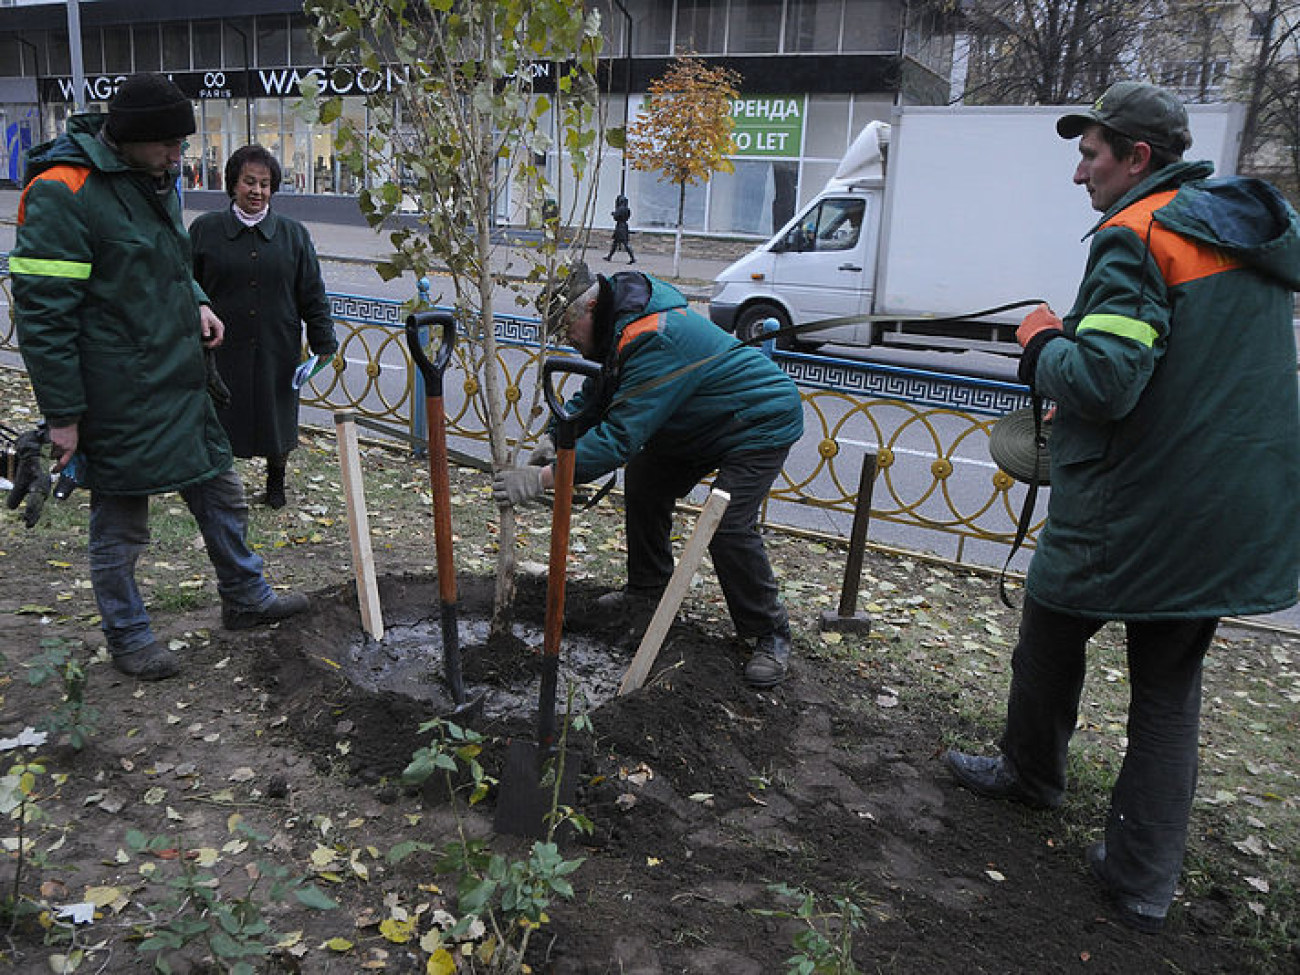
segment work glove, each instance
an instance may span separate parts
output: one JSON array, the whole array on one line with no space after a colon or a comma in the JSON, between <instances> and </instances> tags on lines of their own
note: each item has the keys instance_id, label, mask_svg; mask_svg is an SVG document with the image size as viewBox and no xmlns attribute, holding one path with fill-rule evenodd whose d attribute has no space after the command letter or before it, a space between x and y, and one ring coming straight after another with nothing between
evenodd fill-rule
<instances>
[{"instance_id":1,"label":"work glove","mask_svg":"<svg viewBox=\"0 0 1300 975\"><path fill-rule=\"evenodd\" d=\"M1046 303L1041 303L1025 317L1016 332L1017 343L1023 348L1018 368L1018 377L1022 383L1034 387L1038 359L1044 346L1053 339L1064 335L1062 320L1056 315Z\"/></svg>"},{"instance_id":2,"label":"work glove","mask_svg":"<svg viewBox=\"0 0 1300 975\"><path fill-rule=\"evenodd\" d=\"M493 483L493 497L500 506L518 506L540 498L544 493L542 478L543 467L533 466L526 466L507 469L495 473Z\"/></svg>"},{"instance_id":3,"label":"work glove","mask_svg":"<svg viewBox=\"0 0 1300 975\"><path fill-rule=\"evenodd\" d=\"M538 443L528 457L527 466L543 467L548 466L556 460L557 450L553 438L548 434L543 434Z\"/></svg>"},{"instance_id":4,"label":"work glove","mask_svg":"<svg viewBox=\"0 0 1300 975\"><path fill-rule=\"evenodd\" d=\"M44 429L36 429L20 435L15 442L15 469L13 485L6 500L7 507L12 511L25 501L24 520L26 527L31 528L37 524L51 490L51 477L43 460L43 446L47 439Z\"/></svg>"},{"instance_id":5,"label":"work glove","mask_svg":"<svg viewBox=\"0 0 1300 975\"><path fill-rule=\"evenodd\" d=\"M216 408L221 409L227 408L232 400L232 395L219 373L216 362L215 354L212 349L204 349L207 390Z\"/></svg>"},{"instance_id":6,"label":"work glove","mask_svg":"<svg viewBox=\"0 0 1300 975\"><path fill-rule=\"evenodd\" d=\"M1042 333L1053 330L1059 332L1063 332L1063 322L1051 309L1046 303L1040 304L1023 319L1016 332L1017 341L1022 348L1026 348L1035 337Z\"/></svg>"}]
</instances>

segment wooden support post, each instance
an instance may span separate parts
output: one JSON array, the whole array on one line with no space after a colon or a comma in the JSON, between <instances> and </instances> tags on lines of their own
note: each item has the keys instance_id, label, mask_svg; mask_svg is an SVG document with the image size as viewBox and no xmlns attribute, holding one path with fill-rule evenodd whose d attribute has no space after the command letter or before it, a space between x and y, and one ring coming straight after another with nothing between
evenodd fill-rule
<instances>
[{"instance_id":1,"label":"wooden support post","mask_svg":"<svg viewBox=\"0 0 1300 975\"><path fill-rule=\"evenodd\" d=\"M699 566L730 500L729 492L714 489L705 503L694 528L632 661L619 687L618 695L622 696L642 686L654 662L688 588Z\"/></svg>"},{"instance_id":2,"label":"wooden support post","mask_svg":"<svg viewBox=\"0 0 1300 975\"><path fill-rule=\"evenodd\" d=\"M868 532L874 482L877 471L877 455L873 452L866 452L863 461L838 612L824 611L821 618L821 630L857 632L865 634L870 631L871 620L869 615L856 612L857 595L860 588L866 541Z\"/></svg>"},{"instance_id":3,"label":"wooden support post","mask_svg":"<svg viewBox=\"0 0 1300 975\"><path fill-rule=\"evenodd\" d=\"M340 412L334 415L342 480L347 510L349 531L362 625L366 633L375 640L382 640L384 631L367 514L354 413Z\"/></svg>"}]
</instances>

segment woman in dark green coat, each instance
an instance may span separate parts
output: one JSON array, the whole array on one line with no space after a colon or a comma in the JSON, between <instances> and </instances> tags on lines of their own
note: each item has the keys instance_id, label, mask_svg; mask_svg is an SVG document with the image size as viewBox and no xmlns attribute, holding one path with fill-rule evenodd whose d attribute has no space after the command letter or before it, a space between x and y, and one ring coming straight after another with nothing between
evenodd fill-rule
<instances>
[{"instance_id":1,"label":"woman in dark green coat","mask_svg":"<svg viewBox=\"0 0 1300 975\"><path fill-rule=\"evenodd\" d=\"M264 457L268 460L265 503L274 508L284 507L287 455L298 442L298 392L292 381L300 363L304 322L310 352L327 359L339 348L317 257L308 232L299 222L270 211L271 198L281 182L281 166L265 148L252 144L234 152L225 166L225 183L232 207L200 216L191 224L195 277L209 297L217 314L226 324L226 340L217 353L217 366L231 393L231 404L217 412L237 458Z\"/></svg>"}]
</instances>

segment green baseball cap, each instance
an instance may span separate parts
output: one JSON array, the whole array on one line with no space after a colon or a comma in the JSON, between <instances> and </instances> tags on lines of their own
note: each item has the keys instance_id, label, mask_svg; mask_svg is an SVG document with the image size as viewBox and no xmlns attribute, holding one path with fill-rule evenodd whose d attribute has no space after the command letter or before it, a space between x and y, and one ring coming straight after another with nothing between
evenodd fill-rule
<instances>
[{"instance_id":1,"label":"green baseball cap","mask_svg":"<svg viewBox=\"0 0 1300 975\"><path fill-rule=\"evenodd\" d=\"M1068 114L1057 120L1056 128L1061 138L1072 139L1080 136L1089 125L1100 124L1134 140L1146 142L1153 147L1180 154L1192 145L1186 108L1171 92L1148 83L1125 81L1113 85L1086 111Z\"/></svg>"}]
</instances>

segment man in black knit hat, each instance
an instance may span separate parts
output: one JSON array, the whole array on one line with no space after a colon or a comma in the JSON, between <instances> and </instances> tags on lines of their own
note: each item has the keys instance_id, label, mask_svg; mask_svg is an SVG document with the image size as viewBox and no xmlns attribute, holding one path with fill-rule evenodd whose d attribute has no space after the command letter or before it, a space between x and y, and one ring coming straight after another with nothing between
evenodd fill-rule
<instances>
[{"instance_id":1,"label":"man in black knit hat","mask_svg":"<svg viewBox=\"0 0 1300 975\"><path fill-rule=\"evenodd\" d=\"M309 601L300 594L275 595L264 577L262 559L246 545L248 505L211 398L221 389L207 369L205 351L221 343L224 329L192 275L189 244L175 183L185 138L196 130L192 103L163 75L143 74L127 78L109 103L107 115L74 115L62 136L31 151L18 214L17 240L10 261L19 344L39 406L47 421L57 470L75 462L81 483L90 489L89 556L91 578L112 663L119 671L143 680L161 680L179 672L179 662L164 641L157 640L135 580L135 566L147 543L149 496L178 491L196 520L216 572L224 626L235 630L275 622L306 610Z\"/></svg>"}]
</instances>

